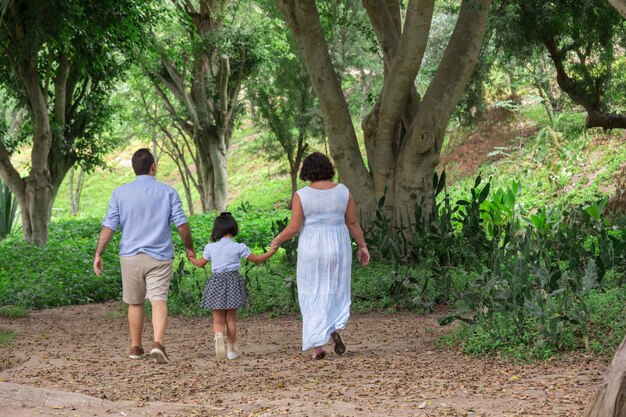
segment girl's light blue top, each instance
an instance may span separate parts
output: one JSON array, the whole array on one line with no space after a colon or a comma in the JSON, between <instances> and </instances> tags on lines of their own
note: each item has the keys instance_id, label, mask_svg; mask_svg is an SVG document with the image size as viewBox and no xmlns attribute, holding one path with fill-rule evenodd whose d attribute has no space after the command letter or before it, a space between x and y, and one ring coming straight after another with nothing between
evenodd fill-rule
<instances>
[{"instance_id":1,"label":"girl's light blue top","mask_svg":"<svg viewBox=\"0 0 626 417\"><path fill-rule=\"evenodd\" d=\"M246 258L251 254L251 250L243 243L238 243L233 241L232 238L224 237L218 241L207 244L203 252L203 258L211 262L212 273L218 273L238 270L240 266L240 259Z\"/></svg>"}]
</instances>

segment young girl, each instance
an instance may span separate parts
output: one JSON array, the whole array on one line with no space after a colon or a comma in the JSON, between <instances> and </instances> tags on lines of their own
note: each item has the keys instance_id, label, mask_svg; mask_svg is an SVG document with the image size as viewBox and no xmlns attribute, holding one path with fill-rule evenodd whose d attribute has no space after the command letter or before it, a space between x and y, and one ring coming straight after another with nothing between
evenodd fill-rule
<instances>
[{"instance_id":1,"label":"young girl","mask_svg":"<svg viewBox=\"0 0 626 417\"><path fill-rule=\"evenodd\" d=\"M212 309L215 349L216 355L219 360L226 358L232 360L238 357L234 345L236 341L236 311L246 304L246 294L245 283L239 272L240 259L244 258L251 262L260 263L265 261L275 253L277 248L273 246L270 251L261 255L252 254L250 249L243 243L236 243L231 239L238 234L238 224L229 212L222 212L215 220L211 237L212 243L207 244L200 259L193 257L193 253L188 249L187 258L197 267L204 267L210 260L213 275L209 280L204 291L201 304L203 308ZM224 341L224 333L227 329L227 349L225 350Z\"/></svg>"}]
</instances>

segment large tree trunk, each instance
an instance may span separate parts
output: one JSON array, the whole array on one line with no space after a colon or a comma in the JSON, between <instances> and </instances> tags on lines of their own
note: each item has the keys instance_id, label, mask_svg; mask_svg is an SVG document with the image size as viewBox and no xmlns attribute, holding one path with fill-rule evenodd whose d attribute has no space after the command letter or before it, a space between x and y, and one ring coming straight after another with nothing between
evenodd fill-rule
<instances>
[{"instance_id":1,"label":"large tree trunk","mask_svg":"<svg viewBox=\"0 0 626 417\"><path fill-rule=\"evenodd\" d=\"M378 200L385 194L385 211L399 222L401 217L412 219L417 205L430 203L433 173L438 162L441 146L449 119L458 102L478 59L486 24L486 19L491 0L463 1L456 27L437 71L422 101L415 89L414 82L420 68L427 41L434 8L434 0L410 0L406 8L406 17L402 28L400 2L396 0L362 0L380 45L385 65L385 79L383 88L372 110L362 123L369 166L368 171L360 154L352 121L343 94L328 53L314 0L276 0L296 40L309 75L318 96L332 155L337 165L341 177L354 194L358 209L368 220Z\"/></svg>"},{"instance_id":2,"label":"large tree trunk","mask_svg":"<svg viewBox=\"0 0 626 417\"><path fill-rule=\"evenodd\" d=\"M586 408L584 413L584 417L626 417L626 337L622 342L617 351L610 367L607 373L603 384L596 393Z\"/></svg>"},{"instance_id":3,"label":"large tree trunk","mask_svg":"<svg viewBox=\"0 0 626 417\"><path fill-rule=\"evenodd\" d=\"M34 127L33 147L31 153L31 171L21 184L15 181L11 181L7 183L18 200L22 215L23 234L26 241L33 244L43 246L47 245L48 229L54 193L48 163L49 154L52 138L50 123L46 99L42 90L37 68L37 57L33 56L25 60L18 68L18 73L22 79L27 95Z\"/></svg>"},{"instance_id":4,"label":"large tree trunk","mask_svg":"<svg viewBox=\"0 0 626 417\"><path fill-rule=\"evenodd\" d=\"M219 211L222 211L226 209L228 193L228 186L226 156L225 132L220 132L217 141L211 141L209 145L211 152L211 156L214 176L213 189L214 208Z\"/></svg>"},{"instance_id":5,"label":"large tree trunk","mask_svg":"<svg viewBox=\"0 0 626 417\"><path fill-rule=\"evenodd\" d=\"M356 135L352 121L345 98L331 60L320 23L318 11L314 0L277 0L277 4L283 13L287 23L294 35L304 63L318 98L327 136L330 146L330 153L345 184L349 187L357 202L360 209L368 213L372 211L375 205L374 196L372 190L372 180L360 154Z\"/></svg>"},{"instance_id":6,"label":"large tree trunk","mask_svg":"<svg viewBox=\"0 0 626 417\"><path fill-rule=\"evenodd\" d=\"M199 131L194 139L198 154L198 159L197 172L200 183L199 184L199 190L204 212L205 210L216 210L215 197L214 199L215 191L214 180L215 176L210 146L211 142L216 140L211 132L203 131Z\"/></svg>"},{"instance_id":7,"label":"large tree trunk","mask_svg":"<svg viewBox=\"0 0 626 417\"><path fill-rule=\"evenodd\" d=\"M458 20L438 69L425 94L419 110L413 120L399 151L399 162L395 180L394 195L396 213L404 209L412 221L417 204L422 204L424 214L430 210L433 174L439 158L447 126L450 118L476 65L480 51L485 30L488 10L492 0L480 0L477 5L473 2L463 0Z\"/></svg>"}]
</instances>

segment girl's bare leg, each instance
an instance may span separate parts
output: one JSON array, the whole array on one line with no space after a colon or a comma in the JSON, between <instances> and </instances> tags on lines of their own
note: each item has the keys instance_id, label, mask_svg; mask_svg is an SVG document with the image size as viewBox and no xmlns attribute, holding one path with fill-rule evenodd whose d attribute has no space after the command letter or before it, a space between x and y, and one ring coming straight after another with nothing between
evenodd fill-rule
<instances>
[{"instance_id":1,"label":"girl's bare leg","mask_svg":"<svg viewBox=\"0 0 626 417\"><path fill-rule=\"evenodd\" d=\"M225 330L227 311L229 310L213 310L212 314L213 318L213 329L215 335L219 333L223 334Z\"/></svg>"},{"instance_id":2,"label":"girl's bare leg","mask_svg":"<svg viewBox=\"0 0 626 417\"><path fill-rule=\"evenodd\" d=\"M213 328L215 336L214 340L215 346L215 351L217 359L221 360L226 358L226 353L224 341L224 334L226 319L227 310L213 310Z\"/></svg>"},{"instance_id":3,"label":"girl's bare leg","mask_svg":"<svg viewBox=\"0 0 626 417\"><path fill-rule=\"evenodd\" d=\"M236 315L237 309L227 309L226 312L226 326L228 330L227 333L227 340L229 345L234 345L236 341L237 332Z\"/></svg>"}]
</instances>

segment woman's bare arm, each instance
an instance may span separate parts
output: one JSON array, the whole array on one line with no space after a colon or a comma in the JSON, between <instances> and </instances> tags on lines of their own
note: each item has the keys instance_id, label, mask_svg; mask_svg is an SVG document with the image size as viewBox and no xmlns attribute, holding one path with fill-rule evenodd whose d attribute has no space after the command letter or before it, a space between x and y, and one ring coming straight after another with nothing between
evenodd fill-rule
<instances>
[{"instance_id":1,"label":"woman's bare arm","mask_svg":"<svg viewBox=\"0 0 626 417\"><path fill-rule=\"evenodd\" d=\"M296 193L293 198L292 205L292 211L290 221L290 223L273 239L271 248L279 246L284 242L292 238L300 232L303 222L304 218L302 204L299 195Z\"/></svg>"},{"instance_id":2,"label":"woman's bare arm","mask_svg":"<svg viewBox=\"0 0 626 417\"><path fill-rule=\"evenodd\" d=\"M368 264L370 259L370 255L365 241L363 232L358 222L356 214L356 208L354 200L351 194L350 194L347 208L345 214L345 221L351 235L356 242L358 247L357 256L358 260L364 265Z\"/></svg>"}]
</instances>

